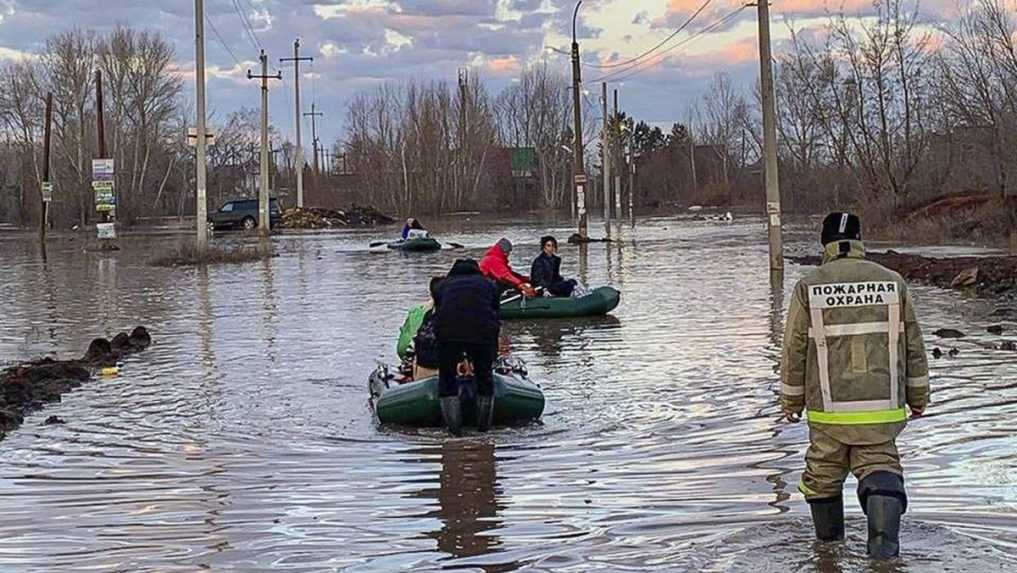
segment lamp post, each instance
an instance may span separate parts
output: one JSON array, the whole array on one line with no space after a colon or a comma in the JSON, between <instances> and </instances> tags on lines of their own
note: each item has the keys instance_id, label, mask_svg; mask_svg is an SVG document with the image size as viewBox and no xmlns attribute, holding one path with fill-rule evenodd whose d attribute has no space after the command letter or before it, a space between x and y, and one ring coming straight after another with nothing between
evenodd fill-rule
<instances>
[{"instance_id":1,"label":"lamp post","mask_svg":"<svg viewBox=\"0 0 1017 573\"><path fill-rule=\"evenodd\" d=\"M576 24L578 11L582 3L581 0L575 6L572 24L572 41L571 50L573 81L574 129L575 143L573 147L574 167L574 182L578 213L578 234L582 237L587 237L587 218L585 192L586 176L583 163L583 155L581 101L580 86L581 82L579 52L579 46L576 39Z\"/></svg>"}]
</instances>

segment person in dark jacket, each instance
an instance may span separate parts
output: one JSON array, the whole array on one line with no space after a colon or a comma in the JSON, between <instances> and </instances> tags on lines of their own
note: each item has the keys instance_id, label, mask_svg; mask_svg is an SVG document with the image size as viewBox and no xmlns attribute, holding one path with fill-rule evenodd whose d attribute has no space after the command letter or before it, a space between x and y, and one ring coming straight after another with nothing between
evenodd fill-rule
<instances>
[{"instance_id":1,"label":"person in dark jacket","mask_svg":"<svg viewBox=\"0 0 1017 573\"><path fill-rule=\"evenodd\" d=\"M493 282L484 277L476 261L471 259L459 259L453 265L447 276L438 289L435 300L434 327L438 348L439 394L442 415L447 427L456 435L460 432L462 421L458 386L456 381L458 366L464 354L472 364L477 386L477 406L478 428L482 431L489 429L493 417L494 397L493 364L496 359L500 329L498 291Z\"/></svg>"},{"instance_id":2,"label":"person in dark jacket","mask_svg":"<svg viewBox=\"0 0 1017 573\"><path fill-rule=\"evenodd\" d=\"M557 255L558 245L557 240L552 236L546 236L541 239L542 251L532 263L530 278L534 287L543 287L546 292L553 296L567 297L571 296L577 285L576 280L565 280L560 273L561 259Z\"/></svg>"}]
</instances>

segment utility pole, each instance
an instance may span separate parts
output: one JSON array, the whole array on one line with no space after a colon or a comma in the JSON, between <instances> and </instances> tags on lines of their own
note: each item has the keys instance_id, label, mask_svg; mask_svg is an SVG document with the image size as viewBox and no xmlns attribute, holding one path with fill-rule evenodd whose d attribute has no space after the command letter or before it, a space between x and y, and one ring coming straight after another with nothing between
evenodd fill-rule
<instances>
[{"instance_id":1,"label":"utility pole","mask_svg":"<svg viewBox=\"0 0 1017 573\"><path fill-rule=\"evenodd\" d=\"M628 149L629 161L629 182L628 207L630 219L634 221L633 198L635 188L634 185L634 179L636 171L636 158L632 151L632 144L631 133L627 145Z\"/></svg>"},{"instance_id":2,"label":"utility pole","mask_svg":"<svg viewBox=\"0 0 1017 573\"><path fill-rule=\"evenodd\" d=\"M39 228L40 240L44 250L48 223L48 209L51 196L47 196L48 191L51 195L50 167L51 130L52 118L53 97L51 92L48 92L46 98L44 126L43 169L43 178L41 194L42 201L41 206L40 229Z\"/></svg>"},{"instance_id":3,"label":"utility pole","mask_svg":"<svg viewBox=\"0 0 1017 573\"><path fill-rule=\"evenodd\" d=\"M269 172L268 121L268 79L275 79L282 80L281 71L274 75L268 75L267 55L262 49L260 54L261 70L261 75L254 75L249 69L247 75L248 79L261 79L261 132L260 155L259 222L259 233L263 236L267 236L270 232L269 201Z\"/></svg>"},{"instance_id":4,"label":"utility pole","mask_svg":"<svg viewBox=\"0 0 1017 573\"><path fill-rule=\"evenodd\" d=\"M761 76L761 98L763 117L763 141L765 165L765 172L770 271L779 271L783 269L781 210L779 188L776 133L776 117L770 39L768 0L757 0L758 14Z\"/></svg>"},{"instance_id":5,"label":"utility pole","mask_svg":"<svg viewBox=\"0 0 1017 573\"><path fill-rule=\"evenodd\" d=\"M579 222L578 227L578 234L583 238L587 237L588 227L585 194L585 185L587 180L583 163L583 137L581 107L581 78L579 52L579 46L576 40L576 19L583 0L579 0L575 7L573 18L571 54L572 64L573 87L574 129L575 142L573 147L574 163L574 182Z\"/></svg>"},{"instance_id":6,"label":"utility pole","mask_svg":"<svg viewBox=\"0 0 1017 573\"><path fill-rule=\"evenodd\" d=\"M299 50L300 43L298 38L294 43L294 56L291 58L281 58L279 62L285 62L290 61L294 62L294 67L295 111L296 115L295 122L296 137L295 162L297 166L296 172L297 204L297 208L303 208L304 204L303 185L303 157L301 132L300 80L299 69L300 61L313 61L313 57L299 57Z\"/></svg>"},{"instance_id":7,"label":"utility pole","mask_svg":"<svg viewBox=\"0 0 1017 573\"><path fill-rule=\"evenodd\" d=\"M195 0L196 76L196 192L196 245L199 258L206 252L208 239L207 220L206 142L205 75L204 29L204 15L203 0Z\"/></svg>"},{"instance_id":8,"label":"utility pole","mask_svg":"<svg viewBox=\"0 0 1017 573\"><path fill-rule=\"evenodd\" d=\"M620 220L622 216L622 201L621 197L622 193L621 173L622 171L621 166L616 166L619 168L615 170L615 183L614 187L615 205L615 214ZM616 135L620 136L621 126L619 122L618 101L618 89L613 89L614 101L613 127L616 131ZM612 149L612 158L618 157L619 154L615 154L615 146L620 147L620 142L614 142Z\"/></svg>"},{"instance_id":9,"label":"utility pole","mask_svg":"<svg viewBox=\"0 0 1017 573\"><path fill-rule=\"evenodd\" d=\"M95 75L96 97L97 145L98 159L107 159L106 143L104 132L104 114L102 82L101 70L96 70ZM108 211L101 211L99 217L99 223L115 224L115 207L118 202L114 202L114 210ZM105 249L113 249L114 241L110 239L100 239L100 246ZM113 176L113 183L115 186L115 170Z\"/></svg>"},{"instance_id":10,"label":"utility pole","mask_svg":"<svg viewBox=\"0 0 1017 573\"><path fill-rule=\"evenodd\" d=\"M601 138L602 163L603 179L603 199L604 221L607 236L610 236L611 200L611 184L612 180L611 171L611 157L610 148L611 144L610 123L608 113L608 91L606 82L602 82L602 122L603 124Z\"/></svg>"},{"instance_id":11,"label":"utility pole","mask_svg":"<svg viewBox=\"0 0 1017 573\"><path fill-rule=\"evenodd\" d=\"M302 115L311 117L312 129L313 163L313 171L316 178L319 172L318 149L318 139L316 133L316 123L315 118L318 116L323 116L323 112L316 112L316 103L312 103L311 112L306 112Z\"/></svg>"}]
</instances>

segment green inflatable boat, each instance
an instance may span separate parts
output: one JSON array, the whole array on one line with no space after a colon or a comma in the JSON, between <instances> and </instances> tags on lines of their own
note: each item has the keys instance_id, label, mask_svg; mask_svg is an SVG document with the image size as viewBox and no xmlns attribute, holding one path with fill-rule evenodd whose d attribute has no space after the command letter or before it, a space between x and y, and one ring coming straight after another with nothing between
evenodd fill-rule
<instances>
[{"instance_id":1,"label":"green inflatable boat","mask_svg":"<svg viewBox=\"0 0 1017 573\"><path fill-rule=\"evenodd\" d=\"M437 376L400 384L387 365L380 365L369 377L369 387L375 413L380 423L420 427L442 427L443 423L440 411ZM526 378L525 369L498 366L494 375L495 402L494 421L496 425L516 424L537 419L542 415L545 403L543 392L537 385ZM471 377L461 388L463 426L476 426L476 392Z\"/></svg>"},{"instance_id":2,"label":"green inflatable boat","mask_svg":"<svg viewBox=\"0 0 1017 573\"><path fill-rule=\"evenodd\" d=\"M504 299L501 304L499 314L502 319L557 318L581 317L603 315L616 308L620 300L620 292L612 287L603 286L596 289L584 296L575 298L569 297L547 297L525 298L517 293Z\"/></svg>"},{"instance_id":3,"label":"green inflatable boat","mask_svg":"<svg viewBox=\"0 0 1017 573\"><path fill-rule=\"evenodd\" d=\"M433 238L427 237L419 237L391 242L387 244L388 249L397 250L407 252L428 252L441 250L441 243Z\"/></svg>"}]
</instances>

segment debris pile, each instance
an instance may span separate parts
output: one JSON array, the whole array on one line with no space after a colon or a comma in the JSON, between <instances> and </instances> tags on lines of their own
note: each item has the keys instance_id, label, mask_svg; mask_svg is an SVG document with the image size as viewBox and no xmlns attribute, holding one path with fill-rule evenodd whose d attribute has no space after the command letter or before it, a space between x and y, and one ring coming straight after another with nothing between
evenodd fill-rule
<instances>
[{"instance_id":1,"label":"debris pile","mask_svg":"<svg viewBox=\"0 0 1017 573\"><path fill-rule=\"evenodd\" d=\"M342 210L309 207L288 209L283 212L280 227L292 229L318 229L349 226L358 227L368 227L395 223L394 219L369 206L358 206L354 204L350 209Z\"/></svg>"},{"instance_id":2,"label":"debris pile","mask_svg":"<svg viewBox=\"0 0 1017 573\"><path fill-rule=\"evenodd\" d=\"M45 403L60 401L62 394L78 387L95 375L116 366L118 360L127 355L144 350L151 344L151 338L146 328L139 325L129 334L121 332L111 340L96 338L90 344L86 352L80 359L62 360L44 358L8 368L0 372L0 438L5 433L19 426L23 421L25 414L42 408ZM60 418L52 417L46 424L63 423Z\"/></svg>"},{"instance_id":3,"label":"debris pile","mask_svg":"<svg viewBox=\"0 0 1017 573\"><path fill-rule=\"evenodd\" d=\"M910 254L905 254L890 250L884 253L867 253L867 258L900 273L904 279L922 282L945 288L971 290L980 295L1012 295L1017 287L1017 257L1007 256L934 258ZM790 261L805 265L818 265L822 259L816 255L803 257L789 257Z\"/></svg>"}]
</instances>

